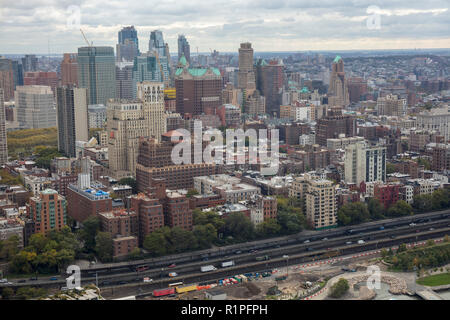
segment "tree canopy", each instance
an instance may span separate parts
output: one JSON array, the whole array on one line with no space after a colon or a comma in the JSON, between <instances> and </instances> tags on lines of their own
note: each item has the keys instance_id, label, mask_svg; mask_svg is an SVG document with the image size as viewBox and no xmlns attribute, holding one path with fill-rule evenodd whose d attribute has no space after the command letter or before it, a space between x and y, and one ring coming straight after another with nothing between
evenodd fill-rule
<instances>
[{"instance_id":1,"label":"tree canopy","mask_svg":"<svg viewBox=\"0 0 450 320\"><path fill-rule=\"evenodd\" d=\"M367 207L364 203L360 202L351 202L353 203L348 203L342 206L338 211L338 223L343 226L363 223L370 220L370 215L369 211Z\"/></svg>"}]
</instances>

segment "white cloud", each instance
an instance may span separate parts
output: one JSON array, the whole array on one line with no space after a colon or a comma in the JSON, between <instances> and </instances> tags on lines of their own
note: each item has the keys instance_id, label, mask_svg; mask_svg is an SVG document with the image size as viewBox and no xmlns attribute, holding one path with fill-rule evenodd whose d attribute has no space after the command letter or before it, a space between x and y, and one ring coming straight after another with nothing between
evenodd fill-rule
<instances>
[{"instance_id":1,"label":"white cloud","mask_svg":"<svg viewBox=\"0 0 450 320\"><path fill-rule=\"evenodd\" d=\"M221 51L236 51L241 41L251 41L256 51L269 51L339 49L377 48L448 47L450 36L448 32L450 21L447 0L430 0L415 4L408 0L400 0L393 3L387 0L370 1L360 0L325 0L314 2L304 0L264 1L256 0L244 2L233 0L192 1L170 0L137 1L99 0L27 0L0 0L0 53L45 53L49 42L52 52L76 52L77 48L84 45L84 41L78 29L67 29L68 8L74 5L80 7L82 28L90 41L97 45L115 46L119 29L127 25L134 25L138 31L141 51L147 50L150 31L156 29L162 30L172 52L176 51L176 36L181 33L186 35L194 52L198 46L200 52L208 52L210 47ZM366 19L372 12L367 12L368 6L378 6L382 27L378 30L367 30Z\"/></svg>"}]
</instances>

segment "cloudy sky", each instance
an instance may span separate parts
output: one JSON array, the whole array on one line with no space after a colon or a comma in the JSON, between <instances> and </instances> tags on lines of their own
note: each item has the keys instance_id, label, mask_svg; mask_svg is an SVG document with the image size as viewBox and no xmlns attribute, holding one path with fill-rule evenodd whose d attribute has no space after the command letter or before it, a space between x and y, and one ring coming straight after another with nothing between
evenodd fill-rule
<instances>
[{"instance_id":1,"label":"cloudy sky","mask_svg":"<svg viewBox=\"0 0 450 320\"><path fill-rule=\"evenodd\" d=\"M191 52L209 52L210 48L225 52L237 51L240 42L251 41L256 51L348 50L355 49L450 48L450 19L449 0L379 0L322 0L318 1L292 0L156 0L130 0L126 1L106 0L0 0L0 54L23 53L48 53L52 53L76 52L77 48L86 45L79 30L80 25L89 40L96 45L116 46L117 33L123 26L134 25L138 32L141 52L147 50L150 31L160 29L173 54L177 51L177 34L184 33L191 45Z\"/></svg>"}]
</instances>

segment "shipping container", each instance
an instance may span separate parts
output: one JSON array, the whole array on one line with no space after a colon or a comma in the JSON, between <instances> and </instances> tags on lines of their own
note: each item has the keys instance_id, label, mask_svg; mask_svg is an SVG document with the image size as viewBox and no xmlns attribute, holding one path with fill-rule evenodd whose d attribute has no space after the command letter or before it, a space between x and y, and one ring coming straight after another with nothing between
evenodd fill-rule
<instances>
[{"instance_id":1,"label":"shipping container","mask_svg":"<svg viewBox=\"0 0 450 320\"><path fill-rule=\"evenodd\" d=\"M179 293L183 293L192 291L196 291L197 290L197 286L195 285L190 285L192 286L176 287L176 292Z\"/></svg>"},{"instance_id":2,"label":"shipping container","mask_svg":"<svg viewBox=\"0 0 450 320\"><path fill-rule=\"evenodd\" d=\"M171 294L175 294L175 288L165 288L167 289L154 290L153 292L153 296L156 297L166 296Z\"/></svg>"}]
</instances>

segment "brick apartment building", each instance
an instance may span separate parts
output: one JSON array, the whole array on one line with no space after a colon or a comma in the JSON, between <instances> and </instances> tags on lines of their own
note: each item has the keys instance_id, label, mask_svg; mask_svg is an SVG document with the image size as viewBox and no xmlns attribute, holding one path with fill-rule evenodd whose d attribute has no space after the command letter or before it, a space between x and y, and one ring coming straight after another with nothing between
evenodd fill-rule
<instances>
[{"instance_id":1,"label":"brick apartment building","mask_svg":"<svg viewBox=\"0 0 450 320\"><path fill-rule=\"evenodd\" d=\"M51 189L47 189L39 193L39 196L30 198L29 204L27 204L27 216L34 221L34 233L40 233L44 234L51 230L61 230L67 223L66 204L66 200L63 196L59 195L57 191Z\"/></svg>"},{"instance_id":2,"label":"brick apartment building","mask_svg":"<svg viewBox=\"0 0 450 320\"><path fill-rule=\"evenodd\" d=\"M139 191L145 191L152 186L152 180L156 178L165 179L168 189L189 189L193 187L193 178L197 176L212 175L217 173L219 169L215 164L198 163L174 165L171 159L171 154L174 143L166 141L158 142L153 139L141 139L139 145L139 149L136 168L136 175L137 187Z\"/></svg>"},{"instance_id":3,"label":"brick apartment building","mask_svg":"<svg viewBox=\"0 0 450 320\"><path fill-rule=\"evenodd\" d=\"M67 189L68 215L78 222L82 222L91 216L94 216L102 212L107 212L112 210L112 200L107 192L100 189L104 185L93 183L88 187L81 187L74 184L70 184Z\"/></svg>"},{"instance_id":4,"label":"brick apartment building","mask_svg":"<svg viewBox=\"0 0 450 320\"><path fill-rule=\"evenodd\" d=\"M375 184L374 189L374 198L378 199L379 200L381 204L383 204L385 209L387 209L392 205L396 203L399 199L400 191L401 184Z\"/></svg>"},{"instance_id":5,"label":"brick apartment building","mask_svg":"<svg viewBox=\"0 0 450 320\"><path fill-rule=\"evenodd\" d=\"M156 230L162 228L165 224L164 216L163 207L159 200L155 197L142 193L137 194L130 197L130 209L137 213L138 221L138 233L139 245L142 246L144 240L147 235Z\"/></svg>"},{"instance_id":6,"label":"brick apartment building","mask_svg":"<svg viewBox=\"0 0 450 320\"><path fill-rule=\"evenodd\" d=\"M356 135L356 120L353 116L343 115L341 109L336 108L332 108L327 114L327 116L318 120L316 126L316 143L322 146L327 146L327 139L334 138L338 138L340 134L345 134L346 137L351 137Z\"/></svg>"},{"instance_id":7,"label":"brick apartment building","mask_svg":"<svg viewBox=\"0 0 450 320\"><path fill-rule=\"evenodd\" d=\"M124 209L120 209L107 212L102 212L98 214L100 221L100 229L104 232L109 232L113 237L113 257L118 258L126 256L134 249L138 246L138 215L133 211L128 211Z\"/></svg>"}]
</instances>

